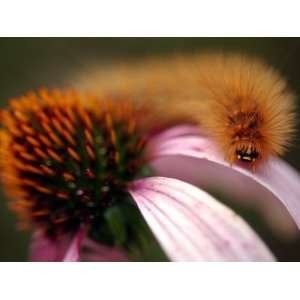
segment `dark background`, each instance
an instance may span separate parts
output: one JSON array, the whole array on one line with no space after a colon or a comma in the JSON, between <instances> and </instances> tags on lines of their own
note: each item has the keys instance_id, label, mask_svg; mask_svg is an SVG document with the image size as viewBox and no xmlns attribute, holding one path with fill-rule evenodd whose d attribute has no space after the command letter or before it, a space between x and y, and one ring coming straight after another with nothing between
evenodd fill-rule
<instances>
[{"instance_id":1,"label":"dark background","mask_svg":"<svg viewBox=\"0 0 300 300\"><path fill-rule=\"evenodd\" d=\"M0 106L5 106L9 98L21 95L28 91L42 86L51 87L63 86L72 75L92 62L118 59L137 58L149 55L174 53L193 52L205 49L232 50L256 55L261 57L278 69L288 80L291 88L300 96L300 39L296 38L0 38ZM27 259L27 255L30 233L17 231L15 227L15 218L8 210L6 206L7 201L1 192L0 211L0 261L23 261ZM253 224L275 253L279 259L296 261L300 260L300 238L290 241L273 236L263 221L257 221L255 212L246 212L240 207L234 207ZM299 135L297 135L294 145L284 158L300 171L300 159L299 152L300 146Z\"/></svg>"}]
</instances>

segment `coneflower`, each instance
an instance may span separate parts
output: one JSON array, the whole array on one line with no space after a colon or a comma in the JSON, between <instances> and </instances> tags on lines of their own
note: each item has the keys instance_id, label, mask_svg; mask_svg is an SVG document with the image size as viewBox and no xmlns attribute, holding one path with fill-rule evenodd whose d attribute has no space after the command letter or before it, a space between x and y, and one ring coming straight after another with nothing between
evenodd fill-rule
<instances>
[{"instance_id":1,"label":"coneflower","mask_svg":"<svg viewBox=\"0 0 300 300\"><path fill-rule=\"evenodd\" d=\"M209 195L193 186L175 179L155 176L150 171L151 160L160 156L157 151L160 145L175 137L182 137L194 130L187 126L180 126L160 133L159 138L154 136L165 127L160 116L155 116L149 107L133 105L128 99L117 99L97 98L72 92L50 91L42 90L38 93L31 93L18 99L11 100L9 108L1 113L3 126L1 133L1 176L6 191L11 199L10 206L19 216L21 228L31 226L34 230L32 246L32 260L125 260L131 258L131 254L139 251L140 240L146 242L145 248L149 247L152 232L167 257L172 260L272 260L273 256L259 238L244 221ZM89 254L83 255L84 248L88 248ZM147 230L146 222L152 231Z\"/></svg>"}]
</instances>

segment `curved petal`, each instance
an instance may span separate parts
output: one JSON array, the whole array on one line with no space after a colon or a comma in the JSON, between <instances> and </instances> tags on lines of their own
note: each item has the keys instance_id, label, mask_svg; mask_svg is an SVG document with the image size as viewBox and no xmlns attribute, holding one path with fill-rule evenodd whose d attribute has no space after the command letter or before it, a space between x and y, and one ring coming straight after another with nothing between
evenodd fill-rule
<instances>
[{"instance_id":1,"label":"curved petal","mask_svg":"<svg viewBox=\"0 0 300 300\"><path fill-rule=\"evenodd\" d=\"M31 245L31 252L30 261L41 262L55 262L64 261L68 262L89 261L128 261L128 258L125 252L119 249L99 244L86 237L86 230L82 228L76 233L72 239L66 235L53 239L47 237L41 233L37 232L33 234Z\"/></svg>"},{"instance_id":2,"label":"curved petal","mask_svg":"<svg viewBox=\"0 0 300 300\"><path fill-rule=\"evenodd\" d=\"M200 132L200 130L199 128L192 125L187 124L185 125L181 125L175 126L165 130L159 134L155 137L155 142L157 143L164 140L176 137L184 136L189 135L194 135L198 136Z\"/></svg>"},{"instance_id":3,"label":"curved petal","mask_svg":"<svg viewBox=\"0 0 300 300\"><path fill-rule=\"evenodd\" d=\"M83 241L82 245L81 256L81 261L88 261L109 262L124 262L128 261L128 258L125 252L120 249L113 247L108 246L97 243L87 238Z\"/></svg>"},{"instance_id":4,"label":"curved petal","mask_svg":"<svg viewBox=\"0 0 300 300\"><path fill-rule=\"evenodd\" d=\"M231 166L226 162L214 143L206 136L200 135L196 136L194 133L191 135L177 136L162 140L158 136L153 139L149 145L148 152L152 159L176 155L197 158L203 160L207 160L226 167L253 180L275 196L279 200L282 202L289 212L300 229L300 175L291 167L286 163L280 159L272 156L270 159L254 172L238 166ZM246 195L248 190L244 189ZM234 187L237 189L240 187L236 186Z\"/></svg>"},{"instance_id":5,"label":"curved petal","mask_svg":"<svg viewBox=\"0 0 300 300\"><path fill-rule=\"evenodd\" d=\"M87 261L112 262L128 261L128 258L124 251L117 248L100 244L93 241L89 239L86 235L86 229L82 227L74 237L65 255L64 260L70 262Z\"/></svg>"},{"instance_id":6,"label":"curved petal","mask_svg":"<svg viewBox=\"0 0 300 300\"><path fill-rule=\"evenodd\" d=\"M129 189L129 192L137 204L145 219L168 256L175 261L269 261L274 259L270 252L260 239L246 223L232 211L217 201L208 194L191 185L176 179L161 177L151 177L135 181Z\"/></svg>"},{"instance_id":7,"label":"curved petal","mask_svg":"<svg viewBox=\"0 0 300 300\"><path fill-rule=\"evenodd\" d=\"M79 230L74 236L67 250L63 259L64 262L76 262L80 261L80 251L82 242L86 235L86 229L84 228L80 228Z\"/></svg>"},{"instance_id":8,"label":"curved petal","mask_svg":"<svg viewBox=\"0 0 300 300\"><path fill-rule=\"evenodd\" d=\"M30 261L39 262L43 262L50 261L48 262L62 261L64 257L66 252L70 245L70 240L71 240L69 236L62 236L58 238L54 239L49 238L44 235L40 232L35 232L33 235L30 247L31 249L30 257Z\"/></svg>"},{"instance_id":9,"label":"curved petal","mask_svg":"<svg viewBox=\"0 0 300 300\"><path fill-rule=\"evenodd\" d=\"M283 240L293 240L299 237L300 232L295 222L281 201L276 197L267 189L259 183L251 178L243 175L232 168L203 159L198 159L194 157L181 156L176 155L162 157L151 162L151 166L155 174L165 177L175 178L192 184L206 191L216 192L226 196L231 202L236 203L259 214L276 236Z\"/></svg>"}]
</instances>

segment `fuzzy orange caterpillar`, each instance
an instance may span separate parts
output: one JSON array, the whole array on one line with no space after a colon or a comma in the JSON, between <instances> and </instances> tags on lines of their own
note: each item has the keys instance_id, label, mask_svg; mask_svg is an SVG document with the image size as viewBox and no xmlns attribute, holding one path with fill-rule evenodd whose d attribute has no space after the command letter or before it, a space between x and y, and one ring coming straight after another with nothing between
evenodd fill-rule
<instances>
[{"instance_id":1,"label":"fuzzy orange caterpillar","mask_svg":"<svg viewBox=\"0 0 300 300\"><path fill-rule=\"evenodd\" d=\"M97 90L100 86L103 91L112 92L121 91L133 95L137 100L144 99L163 111L166 118L170 118L179 116L188 117L190 121L199 123L216 141L223 152L226 159L231 163L243 162L255 169L256 165L271 155L281 155L290 142L295 124L294 109L294 97L287 87L286 81L274 70L259 60L239 55L207 54L205 55L175 56L163 59L154 58L117 67L92 73L79 81L83 88Z\"/></svg>"},{"instance_id":2,"label":"fuzzy orange caterpillar","mask_svg":"<svg viewBox=\"0 0 300 300\"><path fill-rule=\"evenodd\" d=\"M286 82L275 70L258 60L241 56L233 56L215 55L204 58L199 76L199 84L204 104L198 117L199 122L211 133L224 151L226 159L231 162L242 161L255 167L257 163L264 160L270 155L280 155L290 143L295 124L294 109L294 96L287 88Z\"/></svg>"}]
</instances>

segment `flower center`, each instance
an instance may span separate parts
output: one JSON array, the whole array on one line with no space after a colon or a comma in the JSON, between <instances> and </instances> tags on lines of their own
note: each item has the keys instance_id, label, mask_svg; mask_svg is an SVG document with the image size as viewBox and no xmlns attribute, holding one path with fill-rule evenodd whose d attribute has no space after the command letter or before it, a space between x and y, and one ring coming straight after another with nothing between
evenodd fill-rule
<instances>
[{"instance_id":1,"label":"flower center","mask_svg":"<svg viewBox=\"0 0 300 300\"><path fill-rule=\"evenodd\" d=\"M37 225L50 235L77 229L82 222L98 222L106 209L122 199L126 193L126 184L135 178L141 176L144 169L143 158L143 151L145 140L142 136L142 131L138 124L140 119L145 117L145 111L134 109L127 100L104 101L85 96L80 96L74 92L62 93L58 91L49 92L42 91L38 94L31 94L20 99L12 100L10 109L2 112L3 128L1 134L1 170L3 181L7 191L14 199L12 206L27 224L31 223Z\"/></svg>"}]
</instances>

